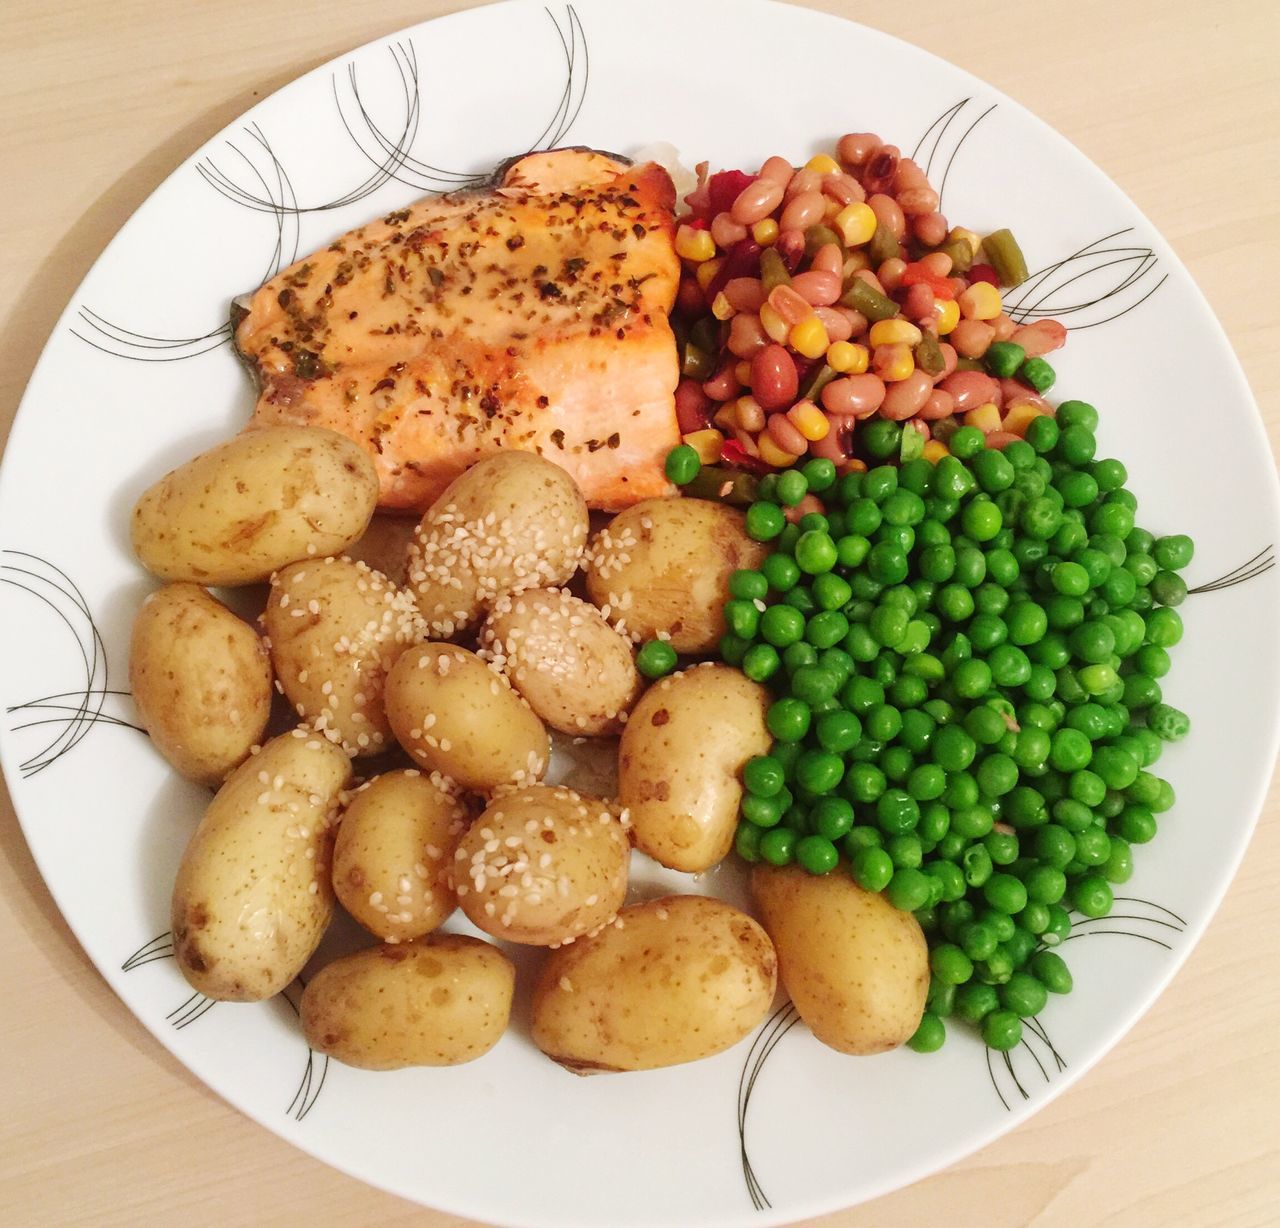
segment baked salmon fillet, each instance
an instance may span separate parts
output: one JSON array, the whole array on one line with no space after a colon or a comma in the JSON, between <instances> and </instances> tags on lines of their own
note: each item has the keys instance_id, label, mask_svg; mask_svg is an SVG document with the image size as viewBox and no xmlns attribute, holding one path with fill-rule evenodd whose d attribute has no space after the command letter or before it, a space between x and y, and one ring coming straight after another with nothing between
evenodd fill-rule
<instances>
[{"instance_id":1,"label":"baked salmon fillet","mask_svg":"<svg viewBox=\"0 0 1280 1228\"><path fill-rule=\"evenodd\" d=\"M278 275L232 309L236 347L259 382L254 424L309 424L336 430L364 445L377 465L382 508L421 511L458 475L481 457L509 448L536 451L569 471L592 508L614 510L672 491L662 472L666 453L679 442L673 395L679 377L676 344L667 318L678 287L679 262L674 250L674 186L666 171L654 163L631 165L614 155L574 148L527 155L500 167L489 189L430 198L350 232Z\"/></svg>"}]
</instances>

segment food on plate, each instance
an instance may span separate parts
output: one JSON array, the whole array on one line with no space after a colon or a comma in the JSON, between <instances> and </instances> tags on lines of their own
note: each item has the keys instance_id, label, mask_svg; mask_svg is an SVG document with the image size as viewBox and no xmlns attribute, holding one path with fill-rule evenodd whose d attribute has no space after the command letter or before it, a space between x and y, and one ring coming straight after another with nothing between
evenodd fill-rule
<instances>
[{"instance_id":1,"label":"food on plate","mask_svg":"<svg viewBox=\"0 0 1280 1228\"><path fill-rule=\"evenodd\" d=\"M498 599L478 631L482 657L501 670L547 725L564 733L587 736L618 734L641 687L630 641L610 625L596 607L563 589L538 589Z\"/></svg>"},{"instance_id":2,"label":"food on plate","mask_svg":"<svg viewBox=\"0 0 1280 1228\"><path fill-rule=\"evenodd\" d=\"M380 513L373 516L363 535L345 550L346 556L358 562L363 562L373 569L382 573L395 584L404 587L406 580L406 569L408 549L418 525L418 519L411 516Z\"/></svg>"},{"instance_id":3,"label":"food on plate","mask_svg":"<svg viewBox=\"0 0 1280 1228\"><path fill-rule=\"evenodd\" d=\"M376 474L362 450L334 431L282 426L243 433L182 465L145 491L133 510L131 532L133 548L142 565L161 579L230 586L265 581L275 569L305 557L338 553L362 535L372 515L377 495Z\"/></svg>"},{"instance_id":4,"label":"food on plate","mask_svg":"<svg viewBox=\"0 0 1280 1228\"><path fill-rule=\"evenodd\" d=\"M351 760L337 747L305 729L275 737L236 769L218 791L190 839L179 867L172 898L171 921L174 954L180 971L193 988L218 1001L260 1001L281 991L297 976L318 945L332 914L333 894L330 878L331 824L341 791L351 780Z\"/></svg>"},{"instance_id":5,"label":"food on plate","mask_svg":"<svg viewBox=\"0 0 1280 1228\"><path fill-rule=\"evenodd\" d=\"M252 747L260 742L270 717L272 674L267 652L257 632L196 584L173 583L147 595L133 623L129 663L130 688L140 720L157 749L181 775L214 787L249 756Z\"/></svg>"},{"instance_id":6,"label":"food on plate","mask_svg":"<svg viewBox=\"0 0 1280 1228\"><path fill-rule=\"evenodd\" d=\"M454 852L471 818L464 802L415 769L384 772L370 780L352 794L341 814L333 850L333 888L340 903L365 929L387 942L402 942L424 936L442 925L458 904L449 878Z\"/></svg>"},{"instance_id":7,"label":"food on plate","mask_svg":"<svg viewBox=\"0 0 1280 1228\"><path fill-rule=\"evenodd\" d=\"M607 803L567 788L535 785L500 794L471 826L459 844L452 863L452 878L463 913L480 929L497 938L530 945L556 946L596 931L615 917L626 896L630 847L625 826Z\"/></svg>"},{"instance_id":8,"label":"food on plate","mask_svg":"<svg viewBox=\"0 0 1280 1228\"><path fill-rule=\"evenodd\" d=\"M618 515L594 537L587 555L586 579L590 599L637 640L662 635L677 652L697 654L711 652L726 630L721 606L729 575L736 569L757 567L767 551L747 535L742 512L704 499L648 499Z\"/></svg>"},{"instance_id":9,"label":"food on plate","mask_svg":"<svg viewBox=\"0 0 1280 1228\"><path fill-rule=\"evenodd\" d=\"M588 537L588 508L572 476L558 465L529 453L512 451L482 460L452 481L424 513L409 551L405 574L432 635L445 638L470 630L482 616L485 608L502 596L565 583L577 569Z\"/></svg>"},{"instance_id":10,"label":"food on plate","mask_svg":"<svg viewBox=\"0 0 1280 1228\"><path fill-rule=\"evenodd\" d=\"M303 1031L311 1048L353 1066L371 1070L391 1070L414 1066L450 1066L472 1061L488 1052L500 1039L508 1024L514 986L514 966L496 947L472 937L441 933L411 942L370 948L331 962L312 978L303 992L300 1009Z\"/></svg>"},{"instance_id":11,"label":"food on plate","mask_svg":"<svg viewBox=\"0 0 1280 1228\"><path fill-rule=\"evenodd\" d=\"M912 914L894 907L884 896L863 889L846 874L813 875L798 866L776 867L765 864L755 866L751 878L752 894L764 927L776 949L780 981L801 1018L820 1041L846 1054L867 1055L889 1050L909 1040L920 1025L930 981L929 951L921 926Z\"/></svg>"},{"instance_id":12,"label":"food on plate","mask_svg":"<svg viewBox=\"0 0 1280 1228\"><path fill-rule=\"evenodd\" d=\"M402 652L385 681L386 713L397 740L420 767L444 777L466 790L485 794L505 785L533 784L542 777L549 763L550 744L546 729L531 708L503 676L470 650L448 643L425 643Z\"/></svg>"},{"instance_id":13,"label":"food on plate","mask_svg":"<svg viewBox=\"0 0 1280 1228\"><path fill-rule=\"evenodd\" d=\"M388 671L405 648L426 638L426 626L411 595L365 564L333 556L291 563L272 576L263 622L278 683L300 718L353 756L376 755L387 748L392 736L383 705L383 689Z\"/></svg>"},{"instance_id":14,"label":"food on plate","mask_svg":"<svg viewBox=\"0 0 1280 1228\"><path fill-rule=\"evenodd\" d=\"M693 1061L725 1050L745 1037L763 1020L772 1003L778 965L770 939L755 920L721 900L701 896L671 896L623 908L613 925L551 953L542 966L533 995L532 1034L535 1043L553 1060L578 1074L651 1069Z\"/></svg>"},{"instance_id":15,"label":"food on plate","mask_svg":"<svg viewBox=\"0 0 1280 1228\"><path fill-rule=\"evenodd\" d=\"M662 460L678 438L673 395L679 374L669 318L680 269L673 247L674 188L666 171L652 163L637 165L584 148L528 154L504 165L486 189L429 198L348 233L268 281L233 312L236 346L259 380L255 423L326 426L359 442L377 467L382 507L423 510L473 462L507 449L541 452L570 472L592 507L617 508L668 491Z\"/></svg>"},{"instance_id":16,"label":"food on plate","mask_svg":"<svg viewBox=\"0 0 1280 1228\"><path fill-rule=\"evenodd\" d=\"M764 722L770 698L764 688L746 679L737 669L706 662L653 684L636 706L624 730L619 747L618 780L620 802L628 808L637 847L669 868L692 872L706 870L724 858L731 849L743 792L741 777L744 764L769 748L771 738Z\"/></svg>"}]
</instances>

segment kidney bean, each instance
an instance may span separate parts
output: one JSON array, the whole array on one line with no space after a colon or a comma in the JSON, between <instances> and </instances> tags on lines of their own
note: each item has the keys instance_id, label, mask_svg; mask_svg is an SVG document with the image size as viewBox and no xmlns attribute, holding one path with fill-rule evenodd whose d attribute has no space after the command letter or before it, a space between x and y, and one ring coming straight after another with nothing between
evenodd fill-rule
<instances>
[{"instance_id":1,"label":"kidney bean","mask_svg":"<svg viewBox=\"0 0 1280 1228\"><path fill-rule=\"evenodd\" d=\"M769 344L770 340L763 327L758 314L744 311L734 316L730 323L729 335L726 344L728 350L740 359L748 359Z\"/></svg>"},{"instance_id":2,"label":"kidney bean","mask_svg":"<svg viewBox=\"0 0 1280 1228\"><path fill-rule=\"evenodd\" d=\"M782 259L789 273L794 273L798 268L804 256L805 250L805 238L803 230L793 229L782 229L773 247Z\"/></svg>"},{"instance_id":3,"label":"kidney bean","mask_svg":"<svg viewBox=\"0 0 1280 1228\"><path fill-rule=\"evenodd\" d=\"M795 399L798 388L798 374L787 350L781 344L771 343L753 353L751 360L751 384L752 394L764 410L773 411L789 406Z\"/></svg>"},{"instance_id":4,"label":"kidney bean","mask_svg":"<svg viewBox=\"0 0 1280 1228\"><path fill-rule=\"evenodd\" d=\"M877 135L865 132L844 134L838 141L836 150L838 161L849 167L860 167L875 153L882 147L882 141Z\"/></svg>"},{"instance_id":5,"label":"kidney bean","mask_svg":"<svg viewBox=\"0 0 1280 1228\"><path fill-rule=\"evenodd\" d=\"M750 395L743 395L734 402L737 425L744 430L758 432L764 428L766 424L765 412L755 397Z\"/></svg>"},{"instance_id":6,"label":"kidney bean","mask_svg":"<svg viewBox=\"0 0 1280 1228\"><path fill-rule=\"evenodd\" d=\"M747 236L748 231L746 226L734 221L729 212L721 212L711 221L710 232L717 246L723 251Z\"/></svg>"},{"instance_id":7,"label":"kidney bean","mask_svg":"<svg viewBox=\"0 0 1280 1228\"><path fill-rule=\"evenodd\" d=\"M1015 434L1001 430L985 434L985 444L988 449L1001 451L1011 443L1021 438Z\"/></svg>"},{"instance_id":8,"label":"kidney bean","mask_svg":"<svg viewBox=\"0 0 1280 1228\"><path fill-rule=\"evenodd\" d=\"M821 397L824 408L832 413L854 417L864 417L876 412L884 402L886 394L885 384L879 376L869 373L845 376L828 383L822 391Z\"/></svg>"},{"instance_id":9,"label":"kidney bean","mask_svg":"<svg viewBox=\"0 0 1280 1228\"><path fill-rule=\"evenodd\" d=\"M1017 404L1032 404L1050 414L1054 413L1049 402L1029 388L1013 379L1003 379L999 381L1002 403L1005 408L1011 408Z\"/></svg>"},{"instance_id":10,"label":"kidney bean","mask_svg":"<svg viewBox=\"0 0 1280 1228\"><path fill-rule=\"evenodd\" d=\"M781 230L795 230L804 231L822 221L825 215L826 199L819 191L802 191L792 196L784 208L779 223Z\"/></svg>"},{"instance_id":11,"label":"kidney bean","mask_svg":"<svg viewBox=\"0 0 1280 1228\"><path fill-rule=\"evenodd\" d=\"M926 284L915 284L908 288L902 303L903 314L911 321L918 324L926 323L935 324L935 319L933 290Z\"/></svg>"},{"instance_id":12,"label":"kidney bean","mask_svg":"<svg viewBox=\"0 0 1280 1228\"><path fill-rule=\"evenodd\" d=\"M881 416L896 421L902 421L915 416L925 405L933 391L932 381L927 373L918 369L901 380L895 381L888 387L880 409Z\"/></svg>"},{"instance_id":13,"label":"kidney bean","mask_svg":"<svg viewBox=\"0 0 1280 1228\"><path fill-rule=\"evenodd\" d=\"M869 322L863 314L854 309L841 305L831 309L845 318L848 322L850 331L848 339L865 335L869 328Z\"/></svg>"},{"instance_id":14,"label":"kidney bean","mask_svg":"<svg viewBox=\"0 0 1280 1228\"><path fill-rule=\"evenodd\" d=\"M865 201L865 193L860 183L851 175L834 172L823 174L822 191L827 197L836 201L842 207L852 203Z\"/></svg>"},{"instance_id":15,"label":"kidney bean","mask_svg":"<svg viewBox=\"0 0 1280 1228\"><path fill-rule=\"evenodd\" d=\"M843 255L838 244L828 243L818 248L811 260L811 270L833 273L839 278L843 279Z\"/></svg>"},{"instance_id":16,"label":"kidney bean","mask_svg":"<svg viewBox=\"0 0 1280 1228\"><path fill-rule=\"evenodd\" d=\"M928 213L911 216L911 229L914 236L921 244L931 247L943 243L948 233L948 226L946 218L936 210Z\"/></svg>"},{"instance_id":17,"label":"kidney bean","mask_svg":"<svg viewBox=\"0 0 1280 1228\"><path fill-rule=\"evenodd\" d=\"M928 185L928 181L924 171L911 157L900 158L894 177L893 188L896 195L903 191Z\"/></svg>"},{"instance_id":18,"label":"kidney bean","mask_svg":"<svg viewBox=\"0 0 1280 1228\"><path fill-rule=\"evenodd\" d=\"M833 461L838 464L848 459L853 453L854 419L839 415L827 414L827 419L829 426L828 432L821 440L810 442L810 452L815 456Z\"/></svg>"},{"instance_id":19,"label":"kidney bean","mask_svg":"<svg viewBox=\"0 0 1280 1228\"><path fill-rule=\"evenodd\" d=\"M986 374L976 371L955 371L941 382L942 389L953 397L956 412L965 413L983 404L996 401L1001 394L996 381Z\"/></svg>"},{"instance_id":20,"label":"kidney bean","mask_svg":"<svg viewBox=\"0 0 1280 1228\"><path fill-rule=\"evenodd\" d=\"M882 145L866 159L862 172L861 179L864 189L870 194L886 192L892 184L897 170L901 151L894 145Z\"/></svg>"},{"instance_id":21,"label":"kidney bean","mask_svg":"<svg viewBox=\"0 0 1280 1228\"><path fill-rule=\"evenodd\" d=\"M812 307L800 293L789 285L782 284L775 287L770 293L767 301L770 307L780 315L788 325L793 326L812 315Z\"/></svg>"},{"instance_id":22,"label":"kidney bean","mask_svg":"<svg viewBox=\"0 0 1280 1228\"><path fill-rule=\"evenodd\" d=\"M940 389L934 388L926 402L919 412L919 417L926 420L936 420L952 416L955 410L954 400L950 394Z\"/></svg>"},{"instance_id":23,"label":"kidney bean","mask_svg":"<svg viewBox=\"0 0 1280 1228\"><path fill-rule=\"evenodd\" d=\"M999 341L1011 340L1017 327L1011 319L1004 313L989 322L994 330L994 340Z\"/></svg>"},{"instance_id":24,"label":"kidney bean","mask_svg":"<svg viewBox=\"0 0 1280 1228\"><path fill-rule=\"evenodd\" d=\"M678 425L682 435L707 428L713 404L697 382L689 379L682 379L675 390L675 406Z\"/></svg>"},{"instance_id":25,"label":"kidney bean","mask_svg":"<svg viewBox=\"0 0 1280 1228\"><path fill-rule=\"evenodd\" d=\"M823 307L832 305L839 299L843 288L839 273L809 269L811 270L796 274L791 283L791 289L797 293L813 307Z\"/></svg>"},{"instance_id":26,"label":"kidney bean","mask_svg":"<svg viewBox=\"0 0 1280 1228\"><path fill-rule=\"evenodd\" d=\"M760 168L759 176L776 182L784 189L790 181L795 172L795 168L784 158L775 155L767 158Z\"/></svg>"},{"instance_id":27,"label":"kidney bean","mask_svg":"<svg viewBox=\"0 0 1280 1228\"><path fill-rule=\"evenodd\" d=\"M700 314L706 310L707 304L702 289L694 278L686 277L681 279L677 293L676 308L686 314L691 316Z\"/></svg>"},{"instance_id":28,"label":"kidney bean","mask_svg":"<svg viewBox=\"0 0 1280 1228\"><path fill-rule=\"evenodd\" d=\"M932 433L930 428L926 422L917 417L903 423L903 429L913 429L927 441L932 438Z\"/></svg>"},{"instance_id":29,"label":"kidney bean","mask_svg":"<svg viewBox=\"0 0 1280 1228\"><path fill-rule=\"evenodd\" d=\"M787 186L784 201L789 202L799 195L808 193L821 194L822 172L802 168L794 172Z\"/></svg>"},{"instance_id":30,"label":"kidney bean","mask_svg":"<svg viewBox=\"0 0 1280 1228\"><path fill-rule=\"evenodd\" d=\"M982 356L993 342L995 334L994 328L986 321L962 319L951 332L950 339L958 354L968 358L977 358Z\"/></svg>"},{"instance_id":31,"label":"kidney bean","mask_svg":"<svg viewBox=\"0 0 1280 1228\"><path fill-rule=\"evenodd\" d=\"M1067 329L1060 322L1050 319L1045 319L1016 328L1009 339L1023 347L1028 357L1038 357L1057 350L1065 344L1067 337Z\"/></svg>"},{"instance_id":32,"label":"kidney bean","mask_svg":"<svg viewBox=\"0 0 1280 1228\"><path fill-rule=\"evenodd\" d=\"M877 270L879 280L885 291L894 291L900 286L906 270L906 262L900 258L894 257L882 263Z\"/></svg>"},{"instance_id":33,"label":"kidney bean","mask_svg":"<svg viewBox=\"0 0 1280 1228\"><path fill-rule=\"evenodd\" d=\"M954 372L956 368L958 355L953 346L946 342L940 342L939 347L943 360L943 369L939 372L934 374L933 379L935 386Z\"/></svg>"},{"instance_id":34,"label":"kidney bean","mask_svg":"<svg viewBox=\"0 0 1280 1228\"><path fill-rule=\"evenodd\" d=\"M807 451L808 442L795 426L788 420L785 414L775 413L768 419L767 431L774 443L782 450L794 456L801 456Z\"/></svg>"},{"instance_id":35,"label":"kidney bean","mask_svg":"<svg viewBox=\"0 0 1280 1228\"><path fill-rule=\"evenodd\" d=\"M770 215L783 199L783 189L775 179L762 177L754 181L742 190L731 206L730 213L732 221L744 227L750 226Z\"/></svg>"},{"instance_id":36,"label":"kidney bean","mask_svg":"<svg viewBox=\"0 0 1280 1228\"><path fill-rule=\"evenodd\" d=\"M757 312L765 300L763 284L759 278L734 278L725 283L723 291L729 303L737 312Z\"/></svg>"},{"instance_id":37,"label":"kidney bean","mask_svg":"<svg viewBox=\"0 0 1280 1228\"><path fill-rule=\"evenodd\" d=\"M821 306L815 308L815 315L823 324L830 342L835 342L849 340L853 333L853 323L837 308Z\"/></svg>"},{"instance_id":38,"label":"kidney bean","mask_svg":"<svg viewBox=\"0 0 1280 1228\"><path fill-rule=\"evenodd\" d=\"M938 193L926 185L922 187L911 187L899 192L896 199L899 206L904 214L918 216L934 213L938 210L939 200Z\"/></svg>"},{"instance_id":39,"label":"kidney bean","mask_svg":"<svg viewBox=\"0 0 1280 1228\"><path fill-rule=\"evenodd\" d=\"M741 385L736 376L734 363L729 363L709 379L703 383L702 389L705 394L714 401L721 402L729 401L741 391Z\"/></svg>"},{"instance_id":40,"label":"kidney bean","mask_svg":"<svg viewBox=\"0 0 1280 1228\"><path fill-rule=\"evenodd\" d=\"M784 516L789 523L798 524L805 514L821 514L825 511L824 506L818 497L812 494L806 494L796 505L784 508ZM814 447L806 441L807 448Z\"/></svg>"},{"instance_id":41,"label":"kidney bean","mask_svg":"<svg viewBox=\"0 0 1280 1228\"><path fill-rule=\"evenodd\" d=\"M881 193L870 195L866 202L876 217L878 224L884 227L899 240L905 235L906 223L903 211L892 197Z\"/></svg>"},{"instance_id":42,"label":"kidney bean","mask_svg":"<svg viewBox=\"0 0 1280 1228\"><path fill-rule=\"evenodd\" d=\"M752 432L736 427L731 432L734 438L747 454L754 459L759 459L759 449L755 438Z\"/></svg>"},{"instance_id":43,"label":"kidney bean","mask_svg":"<svg viewBox=\"0 0 1280 1228\"><path fill-rule=\"evenodd\" d=\"M923 270L932 276L943 278L948 277L952 270L952 258L946 252L935 252L924 255L919 262Z\"/></svg>"}]
</instances>

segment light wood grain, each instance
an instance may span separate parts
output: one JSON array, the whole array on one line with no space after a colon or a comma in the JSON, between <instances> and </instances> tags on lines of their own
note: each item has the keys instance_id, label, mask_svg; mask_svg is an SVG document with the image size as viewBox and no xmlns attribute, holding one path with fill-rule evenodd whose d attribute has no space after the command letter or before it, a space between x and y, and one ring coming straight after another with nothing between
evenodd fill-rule
<instances>
[{"instance_id":1,"label":"light wood grain","mask_svg":"<svg viewBox=\"0 0 1280 1228\"><path fill-rule=\"evenodd\" d=\"M921 45L1001 87L1074 141L1133 197L1188 264L1230 334L1256 392L1273 446L1280 429L1276 346L1280 331L1280 89L1280 6L1249 0L970 2L957 6L825 0L814 6L850 16ZM815 1221L833 1227L983 1222L991 1228L1162 1225L1274 1225L1280 1212L1280 891L1280 810L1274 790L1239 876L1207 935L1160 1003L1095 1071L1025 1126L942 1174L870 1205ZM0 432L4 436L26 380L56 316L106 241L175 165L258 98L332 56L374 37L466 4L416 0L161 4L154 0L6 0L0 19L0 165L4 170L0 233L6 268L0 287ZM0 949L6 953L0 1023L0 1225L364 1224L432 1226L463 1224L370 1189L310 1159L231 1110L158 1047L101 981L62 922L29 855L6 794L0 801ZM1187 355L1142 354L1134 362L1169 363Z\"/></svg>"}]
</instances>

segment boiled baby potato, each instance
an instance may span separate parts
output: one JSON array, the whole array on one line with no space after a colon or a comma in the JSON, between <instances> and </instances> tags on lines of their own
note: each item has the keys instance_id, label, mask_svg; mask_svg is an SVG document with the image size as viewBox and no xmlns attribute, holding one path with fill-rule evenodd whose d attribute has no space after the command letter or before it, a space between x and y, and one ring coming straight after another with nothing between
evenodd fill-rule
<instances>
[{"instance_id":1,"label":"boiled baby potato","mask_svg":"<svg viewBox=\"0 0 1280 1228\"><path fill-rule=\"evenodd\" d=\"M534 945L553 945L575 940L612 920L626 897L630 848L625 828L606 803L566 788L537 785L503 794L480 815L458 845L453 874L460 906L474 925L497 938Z\"/></svg>"},{"instance_id":2,"label":"boiled baby potato","mask_svg":"<svg viewBox=\"0 0 1280 1228\"><path fill-rule=\"evenodd\" d=\"M269 718L272 695L272 674L266 648L257 632L196 584L177 583L165 586L146 597L134 620L130 649L130 687L141 722L158 750L181 775L203 784L216 785L249 756L252 747L260 742Z\"/></svg>"},{"instance_id":3,"label":"boiled baby potato","mask_svg":"<svg viewBox=\"0 0 1280 1228\"><path fill-rule=\"evenodd\" d=\"M309 1047L352 1066L373 1070L389 1070L412 1066L450 1066L472 1061L489 1051L499 1041L508 1023L514 986L514 965L493 946L472 937L442 933L409 943L374 947L333 961L312 978L301 997L300 1015Z\"/></svg>"},{"instance_id":4,"label":"boiled baby potato","mask_svg":"<svg viewBox=\"0 0 1280 1228\"><path fill-rule=\"evenodd\" d=\"M763 1020L771 1005L776 984L776 958L769 937L754 920L721 900L700 896L674 896L623 908L614 925L549 954L534 989L532 1039L549 1057L576 1073L651 1069L693 1061L725 1050L750 1033Z\"/></svg>"},{"instance_id":5,"label":"boiled baby potato","mask_svg":"<svg viewBox=\"0 0 1280 1228\"><path fill-rule=\"evenodd\" d=\"M131 524L132 547L145 568L161 578L211 585L242 585L266 580L275 570L302 558L339 553L363 534L378 499L378 480L372 461L358 445L337 432L311 427L273 426L249 430L178 467L145 492L134 508Z\"/></svg>"},{"instance_id":6,"label":"boiled baby potato","mask_svg":"<svg viewBox=\"0 0 1280 1228\"><path fill-rule=\"evenodd\" d=\"M586 579L589 596L596 605L607 610L609 619L637 640L667 635L672 646L680 653L712 652L727 629L722 608L728 597L728 581L733 570L758 568L768 550L746 535L744 513L725 505L694 498L674 497L645 500L622 512L594 538L587 553Z\"/></svg>"},{"instance_id":7,"label":"boiled baby potato","mask_svg":"<svg viewBox=\"0 0 1280 1228\"><path fill-rule=\"evenodd\" d=\"M397 740L423 769L437 772L466 789L484 793L503 785L533 783L542 777L549 763L550 739L541 721L503 676L470 651L448 643L428 643L403 651L387 678L385 688L386 711Z\"/></svg>"},{"instance_id":8,"label":"boiled baby potato","mask_svg":"<svg viewBox=\"0 0 1280 1228\"><path fill-rule=\"evenodd\" d=\"M370 932L388 942L408 941L434 931L453 912L457 901L449 878L453 855L469 819L464 803L415 769L387 772L366 783L350 797L338 827L333 856L333 884L337 897L349 913Z\"/></svg>"},{"instance_id":9,"label":"boiled baby potato","mask_svg":"<svg viewBox=\"0 0 1280 1228\"><path fill-rule=\"evenodd\" d=\"M742 795L741 773L746 760L766 752L773 743L764 720L770 700L766 690L729 666L706 663L678 673L651 686L633 710L620 741L618 767L619 799L629 812L637 847L666 866L688 872L703 871L721 861L732 847Z\"/></svg>"},{"instance_id":10,"label":"boiled baby potato","mask_svg":"<svg viewBox=\"0 0 1280 1228\"><path fill-rule=\"evenodd\" d=\"M776 947L781 981L800 1016L820 1041L846 1054L867 1055L889 1050L907 1041L920 1025L930 978L927 942L913 914L897 909L881 895L865 891L843 871L817 877L794 865L783 869L759 864L752 872L752 892L764 924Z\"/></svg>"},{"instance_id":11,"label":"boiled baby potato","mask_svg":"<svg viewBox=\"0 0 1280 1228\"><path fill-rule=\"evenodd\" d=\"M302 718L353 756L375 755L386 749L392 735L382 702L386 674L405 648L425 638L425 627L412 596L363 563L329 557L292 563L273 576L263 621L276 674L284 693Z\"/></svg>"},{"instance_id":12,"label":"boiled baby potato","mask_svg":"<svg viewBox=\"0 0 1280 1228\"><path fill-rule=\"evenodd\" d=\"M351 762L340 749L304 728L274 738L232 774L214 798L187 845L174 886L171 917L173 946L179 968L192 987L213 999L256 1002L279 992L297 976L320 942L332 914L333 898L329 865L332 842L331 824L340 792L351 780Z\"/></svg>"},{"instance_id":13,"label":"boiled baby potato","mask_svg":"<svg viewBox=\"0 0 1280 1228\"><path fill-rule=\"evenodd\" d=\"M586 503L569 473L532 452L508 451L481 460L452 482L423 516L409 551L407 576L432 635L443 639L473 627L485 607L504 594L563 584L576 572L586 543L589 522Z\"/></svg>"},{"instance_id":14,"label":"boiled baby potato","mask_svg":"<svg viewBox=\"0 0 1280 1228\"><path fill-rule=\"evenodd\" d=\"M534 710L551 727L565 733L590 736L617 734L641 687L631 644L611 626L594 606L562 589L540 589L498 599L480 629L481 654L508 677Z\"/></svg>"}]
</instances>

